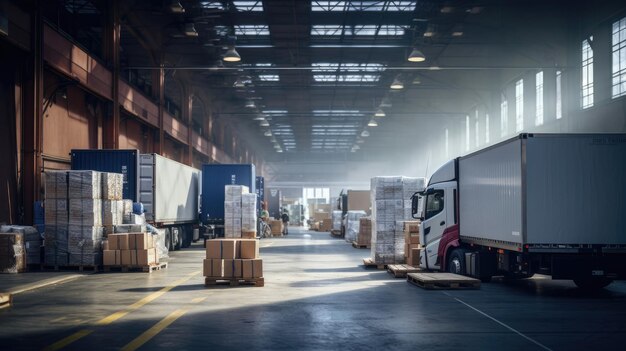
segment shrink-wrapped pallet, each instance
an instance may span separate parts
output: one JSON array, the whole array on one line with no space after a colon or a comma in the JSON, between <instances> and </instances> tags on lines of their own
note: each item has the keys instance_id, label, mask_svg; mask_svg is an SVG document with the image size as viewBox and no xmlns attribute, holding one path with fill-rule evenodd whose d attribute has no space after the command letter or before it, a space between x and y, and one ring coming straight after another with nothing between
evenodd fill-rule
<instances>
[{"instance_id":1,"label":"shrink-wrapped pallet","mask_svg":"<svg viewBox=\"0 0 626 351\"><path fill-rule=\"evenodd\" d=\"M242 219L242 231L256 231L257 225L257 194L255 193L242 194L242 205L241 209Z\"/></svg>"},{"instance_id":2,"label":"shrink-wrapped pallet","mask_svg":"<svg viewBox=\"0 0 626 351\"><path fill-rule=\"evenodd\" d=\"M25 254L24 237L23 233L0 233L0 273L19 273L25 271L26 267L25 258Z\"/></svg>"},{"instance_id":3,"label":"shrink-wrapped pallet","mask_svg":"<svg viewBox=\"0 0 626 351\"><path fill-rule=\"evenodd\" d=\"M44 175L45 193L45 199L66 199L68 194L68 171L46 171Z\"/></svg>"},{"instance_id":4,"label":"shrink-wrapped pallet","mask_svg":"<svg viewBox=\"0 0 626 351\"><path fill-rule=\"evenodd\" d=\"M101 173L94 171L68 171L68 199L101 199Z\"/></svg>"},{"instance_id":5,"label":"shrink-wrapped pallet","mask_svg":"<svg viewBox=\"0 0 626 351\"><path fill-rule=\"evenodd\" d=\"M76 226L70 225L68 228L68 241L69 265L84 265L95 266L101 264L103 229L102 227L86 226Z\"/></svg>"},{"instance_id":6,"label":"shrink-wrapped pallet","mask_svg":"<svg viewBox=\"0 0 626 351\"><path fill-rule=\"evenodd\" d=\"M102 226L102 201L98 199L69 199L69 225L86 226Z\"/></svg>"},{"instance_id":7,"label":"shrink-wrapped pallet","mask_svg":"<svg viewBox=\"0 0 626 351\"><path fill-rule=\"evenodd\" d=\"M142 233L147 231L147 228L145 224L122 224L120 225L114 225L113 228L113 232L116 233Z\"/></svg>"},{"instance_id":8,"label":"shrink-wrapped pallet","mask_svg":"<svg viewBox=\"0 0 626 351\"><path fill-rule=\"evenodd\" d=\"M345 240L350 243L356 240L359 232L360 222L360 218L366 216L365 211L357 211L347 211L347 223L345 235Z\"/></svg>"},{"instance_id":9,"label":"shrink-wrapped pallet","mask_svg":"<svg viewBox=\"0 0 626 351\"><path fill-rule=\"evenodd\" d=\"M359 220L359 232L357 233L357 237L356 241L358 245L363 246L363 245L368 246L371 244L372 222L370 217L361 217Z\"/></svg>"},{"instance_id":10,"label":"shrink-wrapped pallet","mask_svg":"<svg viewBox=\"0 0 626 351\"><path fill-rule=\"evenodd\" d=\"M25 264L41 264L41 247L43 243L42 237L38 230L34 227L30 226L4 225L0 227L0 232L7 233L18 233L23 236L25 251Z\"/></svg>"},{"instance_id":11,"label":"shrink-wrapped pallet","mask_svg":"<svg viewBox=\"0 0 626 351\"><path fill-rule=\"evenodd\" d=\"M225 201L237 201L241 202L242 194L246 194L249 193L249 189L247 186L237 185L226 185L225 188Z\"/></svg>"},{"instance_id":12,"label":"shrink-wrapped pallet","mask_svg":"<svg viewBox=\"0 0 626 351\"><path fill-rule=\"evenodd\" d=\"M124 203L122 200L102 200L102 226L109 226L120 225L123 223Z\"/></svg>"},{"instance_id":13,"label":"shrink-wrapped pallet","mask_svg":"<svg viewBox=\"0 0 626 351\"><path fill-rule=\"evenodd\" d=\"M342 219L342 211L336 210L337 211L332 211L332 230L335 231L341 231Z\"/></svg>"},{"instance_id":14,"label":"shrink-wrapped pallet","mask_svg":"<svg viewBox=\"0 0 626 351\"><path fill-rule=\"evenodd\" d=\"M102 199L109 200L122 200L123 182L123 175L119 173L101 173L101 194Z\"/></svg>"},{"instance_id":15,"label":"shrink-wrapped pallet","mask_svg":"<svg viewBox=\"0 0 626 351\"><path fill-rule=\"evenodd\" d=\"M46 199L44 202L44 215L46 226L51 225L63 225L67 226L69 217L69 205L67 199Z\"/></svg>"},{"instance_id":16,"label":"shrink-wrapped pallet","mask_svg":"<svg viewBox=\"0 0 626 351\"><path fill-rule=\"evenodd\" d=\"M45 251L44 260L45 264L52 266L64 266L68 265L68 225L56 225L46 224L46 231L44 235L44 253Z\"/></svg>"},{"instance_id":17,"label":"shrink-wrapped pallet","mask_svg":"<svg viewBox=\"0 0 626 351\"><path fill-rule=\"evenodd\" d=\"M129 199L124 199L123 202L123 214L122 223L125 224L131 224L132 219L133 207L133 201Z\"/></svg>"}]
</instances>

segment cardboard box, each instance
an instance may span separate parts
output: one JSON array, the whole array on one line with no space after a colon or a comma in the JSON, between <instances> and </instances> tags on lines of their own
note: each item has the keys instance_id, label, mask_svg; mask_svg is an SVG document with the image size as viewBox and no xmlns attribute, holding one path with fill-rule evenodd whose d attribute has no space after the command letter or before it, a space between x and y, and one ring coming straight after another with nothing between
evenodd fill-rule
<instances>
[{"instance_id":1,"label":"cardboard box","mask_svg":"<svg viewBox=\"0 0 626 351\"><path fill-rule=\"evenodd\" d=\"M103 240L102 242L102 246L103 250L109 250L109 247L108 240Z\"/></svg>"},{"instance_id":2,"label":"cardboard box","mask_svg":"<svg viewBox=\"0 0 626 351\"><path fill-rule=\"evenodd\" d=\"M327 218L323 220L322 220L319 225L319 231L324 232L330 232L332 228L332 220L331 218Z\"/></svg>"},{"instance_id":3,"label":"cardboard box","mask_svg":"<svg viewBox=\"0 0 626 351\"><path fill-rule=\"evenodd\" d=\"M224 273L224 265L222 259L204 259L203 264L203 275L207 277L223 277Z\"/></svg>"},{"instance_id":4,"label":"cardboard box","mask_svg":"<svg viewBox=\"0 0 626 351\"><path fill-rule=\"evenodd\" d=\"M137 265L140 266L149 266L149 265L158 263L158 256L155 248L150 248L152 249L139 250L135 250L136 252Z\"/></svg>"},{"instance_id":5,"label":"cardboard box","mask_svg":"<svg viewBox=\"0 0 626 351\"><path fill-rule=\"evenodd\" d=\"M414 267L419 267L420 265L420 255L421 249L419 246L415 247L412 246L409 250L409 254L407 260L407 264Z\"/></svg>"},{"instance_id":6,"label":"cardboard box","mask_svg":"<svg viewBox=\"0 0 626 351\"><path fill-rule=\"evenodd\" d=\"M263 278L263 264L262 259L242 259L242 276L244 279L255 278Z\"/></svg>"},{"instance_id":7,"label":"cardboard box","mask_svg":"<svg viewBox=\"0 0 626 351\"><path fill-rule=\"evenodd\" d=\"M129 250L129 238L128 234L110 234L109 236L108 234L108 239L109 249L112 250Z\"/></svg>"},{"instance_id":8,"label":"cardboard box","mask_svg":"<svg viewBox=\"0 0 626 351\"><path fill-rule=\"evenodd\" d=\"M278 235L282 234L283 226L283 224L281 220L270 220L269 224L271 228L271 231L272 235Z\"/></svg>"},{"instance_id":9,"label":"cardboard box","mask_svg":"<svg viewBox=\"0 0 626 351\"><path fill-rule=\"evenodd\" d=\"M136 266L138 265L137 256L137 251L135 250L121 250L121 265L126 266Z\"/></svg>"},{"instance_id":10,"label":"cardboard box","mask_svg":"<svg viewBox=\"0 0 626 351\"><path fill-rule=\"evenodd\" d=\"M319 222L323 221L324 219L331 218L330 213L331 212L314 212L312 215L313 220Z\"/></svg>"},{"instance_id":11,"label":"cardboard box","mask_svg":"<svg viewBox=\"0 0 626 351\"><path fill-rule=\"evenodd\" d=\"M240 256L236 258L247 259L259 259L259 240L253 239L239 239L240 245Z\"/></svg>"},{"instance_id":12,"label":"cardboard box","mask_svg":"<svg viewBox=\"0 0 626 351\"><path fill-rule=\"evenodd\" d=\"M241 235L242 238L247 239L255 239L256 237L256 231L250 231L242 230Z\"/></svg>"},{"instance_id":13,"label":"cardboard box","mask_svg":"<svg viewBox=\"0 0 626 351\"><path fill-rule=\"evenodd\" d=\"M121 254L121 250L103 250L103 265L108 266L118 266L122 265Z\"/></svg>"},{"instance_id":14,"label":"cardboard box","mask_svg":"<svg viewBox=\"0 0 626 351\"><path fill-rule=\"evenodd\" d=\"M405 221L403 231L404 229L405 234L410 233L420 234L419 233L419 226L421 222L419 221Z\"/></svg>"},{"instance_id":15,"label":"cardboard box","mask_svg":"<svg viewBox=\"0 0 626 351\"><path fill-rule=\"evenodd\" d=\"M241 278L242 276L242 260L238 259L225 259L223 260L224 270L224 275L222 275L226 278Z\"/></svg>"},{"instance_id":16,"label":"cardboard box","mask_svg":"<svg viewBox=\"0 0 626 351\"><path fill-rule=\"evenodd\" d=\"M409 234L405 233L405 243L410 244L420 244L420 238L419 233L415 234L416 233L411 233Z\"/></svg>"},{"instance_id":17,"label":"cardboard box","mask_svg":"<svg viewBox=\"0 0 626 351\"><path fill-rule=\"evenodd\" d=\"M236 239L213 239L211 240L207 240L206 245L206 259L236 259L236 249L237 243Z\"/></svg>"},{"instance_id":18,"label":"cardboard box","mask_svg":"<svg viewBox=\"0 0 626 351\"><path fill-rule=\"evenodd\" d=\"M368 214L372 213L371 212L371 198L369 190L347 190L348 211L353 211L360 210L364 211Z\"/></svg>"},{"instance_id":19,"label":"cardboard box","mask_svg":"<svg viewBox=\"0 0 626 351\"><path fill-rule=\"evenodd\" d=\"M129 249L134 250L145 250L149 249L154 248L154 244L152 234L148 233L129 233L128 236L129 245Z\"/></svg>"}]
</instances>

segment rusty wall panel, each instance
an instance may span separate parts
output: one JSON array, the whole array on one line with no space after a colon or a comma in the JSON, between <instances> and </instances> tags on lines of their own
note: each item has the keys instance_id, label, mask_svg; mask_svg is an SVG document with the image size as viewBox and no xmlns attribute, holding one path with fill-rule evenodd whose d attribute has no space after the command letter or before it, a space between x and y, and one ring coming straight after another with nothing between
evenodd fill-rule
<instances>
[{"instance_id":1,"label":"rusty wall panel","mask_svg":"<svg viewBox=\"0 0 626 351\"><path fill-rule=\"evenodd\" d=\"M10 2L4 1L5 8L8 19L8 25L9 35L6 37L8 41L26 51L30 51L31 15L23 11Z\"/></svg>"},{"instance_id":2,"label":"rusty wall panel","mask_svg":"<svg viewBox=\"0 0 626 351\"><path fill-rule=\"evenodd\" d=\"M165 138L163 149L163 156L181 163L184 163L183 160L185 148L181 147L183 146L170 138Z\"/></svg>"},{"instance_id":3,"label":"rusty wall panel","mask_svg":"<svg viewBox=\"0 0 626 351\"><path fill-rule=\"evenodd\" d=\"M158 128L158 106L153 102L138 91L120 79L119 84L119 97L120 105L129 113L138 117L142 120Z\"/></svg>"},{"instance_id":4,"label":"rusty wall panel","mask_svg":"<svg viewBox=\"0 0 626 351\"><path fill-rule=\"evenodd\" d=\"M164 111L164 131L172 137L185 144L187 144L188 130L187 126L180 121L174 118L168 113Z\"/></svg>"},{"instance_id":5,"label":"rusty wall panel","mask_svg":"<svg viewBox=\"0 0 626 351\"><path fill-rule=\"evenodd\" d=\"M2 66L0 73L4 78L0 82L0 127L0 151L0 184L0 222L16 223L18 219L17 206L17 143L15 100L14 96L15 90L15 84L13 80L13 74L9 71L5 61L0 59Z\"/></svg>"},{"instance_id":6,"label":"rusty wall panel","mask_svg":"<svg viewBox=\"0 0 626 351\"><path fill-rule=\"evenodd\" d=\"M120 124L120 149L137 149L142 153L153 153L153 137L154 133L152 128L143 124L131 117L132 118L123 118Z\"/></svg>"}]
</instances>

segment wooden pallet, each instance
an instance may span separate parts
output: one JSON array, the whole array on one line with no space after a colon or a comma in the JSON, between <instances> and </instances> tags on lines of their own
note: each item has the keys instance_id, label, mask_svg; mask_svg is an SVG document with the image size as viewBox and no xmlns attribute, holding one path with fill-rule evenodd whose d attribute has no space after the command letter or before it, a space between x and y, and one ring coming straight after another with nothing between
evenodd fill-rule
<instances>
[{"instance_id":1,"label":"wooden pallet","mask_svg":"<svg viewBox=\"0 0 626 351\"><path fill-rule=\"evenodd\" d=\"M373 259L369 258L363 258L363 264L366 268L373 267L380 270L387 269L388 265L386 264L378 264L373 261Z\"/></svg>"},{"instance_id":2,"label":"wooden pallet","mask_svg":"<svg viewBox=\"0 0 626 351\"><path fill-rule=\"evenodd\" d=\"M40 270L47 271L52 271L50 270L57 271L81 271L79 272L88 271L97 272L101 271L101 266L97 265L78 265L74 266L66 265L68 266L56 265L42 265Z\"/></svg>"},{"instance_id":3,"label":"wooden pallet","mask_svg":"<svg viewBox=\"0 0 626 351\"><path fill-rule=\"evenodd\" d=\"M11 307L12 303L12 295L9 293L0 293L0 309Z\"/></svg>"},{"instance_id":4,"label":"wooden pallet","mask_svg":"<svg viewBox=\"0 0 626 351\"><path fill-rule=\"evenodd\" d=\"M237 278L211 277L205 277L205 287L220 285L235 286L240 286L248 285L246 286L264 287L264 278L255 278L249 279Z\"/></svg>"},{"instance_id":5,"label":"wooden pallet","mask_svg":"<svg viewBox=\"0 0 626 351\"><path fill-rule=\"evenodd\" d=\"M420 268L404 264L399 264L401 265L388 265L387 271L392 275L397 278L404 278L406 277L408 273L412 273L421 272Z\"/></svg>"},{"instance_id":6,"label":"wooden pallet","mask_svg":"<svg viewBox=\"0 0 626 351\"><path fill-rule=\"evenodd\" d=\"M363 249L370 249L371 247L370 245L366 245L357 243L356 241L352 241L352 245L354 248Z\"/></svg>"},{"instance_id":7,"label":"wooden pallet","mask_svg":"<svg viewBox=\"0 0 626 351\"><path fill-rule=\"evenodd\" d=\"M151 273L158 270L166 269L168 266L168 262L164 262L145 266L104 266L103 268L104 272L144 272Z\"/></svg>"},{"instance_id":8,"label":"wooden pallet","mask_svg":"<svg viewBox=\"0 0 626 351\"><path fill-rule=\"evenodd\" d=\"M480 280L451 273L407 273L407 281L410 283L425 289L475 289L480 288Z\"/></svg>"},{"instance_id":9,"label":"wooden pallet","mask_svg":"<svg viewBox=\"0 0 626 351\"><path fill-rule=\"evenodd\" d=\"M341 231L337 230L331 230L330 233L331 236L336 237L341 237Z\"/></svg>"}]
</instances>

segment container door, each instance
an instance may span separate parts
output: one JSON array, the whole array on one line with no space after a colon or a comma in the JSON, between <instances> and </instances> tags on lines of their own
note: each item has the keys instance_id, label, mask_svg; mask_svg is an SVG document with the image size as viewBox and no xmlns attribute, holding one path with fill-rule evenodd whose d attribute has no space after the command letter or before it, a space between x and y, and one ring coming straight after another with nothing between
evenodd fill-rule
<instances>
[{"instance_id":1,"label":"container door","mask_svg":"<svg viewBox=\"0 0 626 351\"><path fill-rule=\"evenodd\" d=\"M154 171L155 164L154 162L155 158L153 154L140 155L140 164L139 187L139 202L143 203L145 212L146 220L149 221L154 221Z\"/></svg>"},{"instance_id":2,"label":"container door","mask_svg":"<svg viewBox=\"0 0 626 351\"><path fill-rule=\"evenodd\" d=\"M431 189L426 197L425 210L425 218L422 224L423 239L424 240L428 266L429 269L438 269L440 265L436 264L437 260L439 244L441 240L444 231L447 227L447 213L446 208L445 193L444 189Z\"/></svg>"}]
</instances>

